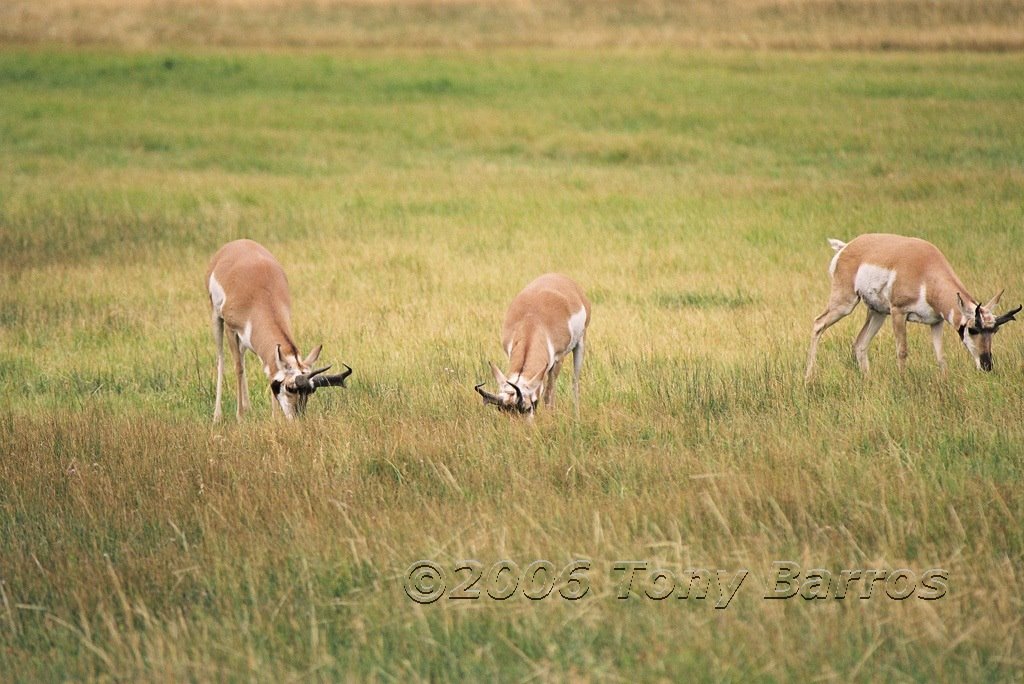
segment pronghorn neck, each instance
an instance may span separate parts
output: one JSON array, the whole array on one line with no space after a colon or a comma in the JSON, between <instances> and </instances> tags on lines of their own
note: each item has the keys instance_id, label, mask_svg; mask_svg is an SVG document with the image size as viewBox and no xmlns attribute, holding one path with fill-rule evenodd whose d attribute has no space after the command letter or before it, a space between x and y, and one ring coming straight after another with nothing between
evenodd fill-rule
<instances>
[{"instance_id":1,"label":"pronghorn neck","mask_svg":"<svg viewBox=\"0 0 1024 684\"><path fill-rule=\"evenodd\" d=\"M931 294L929 303L935 311L939 312L945 321L955 328L959 328L968 322L962 311L957 298L958 293L964 304L973 307L980 303L970 294L959 280L954 277L937 288L935 292Z\"/></svg>"},{"instance_id":2,"label":"pronghorn neck","mask_svg":"<svg viewBox=\"0 0 1024 684\"><path fill-rule=\"evenodd\" d=\"M262 362L264 373L271 379L278 371L276 359L277 349L280 345L282 358L291 363L297 368L301 362L301 357L297 346L294 342L288 326L279 321L265 319L261 324L253 326L251 341L252 348Z\"/></svg>"},{"instance_id":3,"label":"pronghorn neck","mask_svg":"<svg viewBox=\"0 0 1024 684\"><path fill-rule=\"evenodd\" d=\"M542 383L545 375L553 363L553 351L550 338L541 327L536 325L531 321L524 321L509 356L509 371L507 379L524 389L533 387Z\"/></svg>"}]
</instances>

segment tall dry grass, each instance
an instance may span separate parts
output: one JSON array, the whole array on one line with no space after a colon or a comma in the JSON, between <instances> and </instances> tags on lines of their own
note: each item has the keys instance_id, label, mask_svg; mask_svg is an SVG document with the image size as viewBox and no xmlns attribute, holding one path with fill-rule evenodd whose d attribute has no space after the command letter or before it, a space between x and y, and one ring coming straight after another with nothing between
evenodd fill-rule
<instances>
[{"instance_id":1,"label":"tall dry grass","mask_svg":"<svg viewBox=\"0 0 1024 684\"><path fill-rule=\"evenodd\" d=\"M580 48L585 47L701 47L806 49L1019 50L1024 44L1024 2L1013 0L732 0L717 2L646 0L642 2L557 0L553 2L482 0L217 0L63 0L43 3L26 0L11 0L0 6L0 43L28 45L37 44L102 45L138 48L165 46L199 46L285 48L371 47L490 48L503 46Z\"/></svg>"}]
</instances>

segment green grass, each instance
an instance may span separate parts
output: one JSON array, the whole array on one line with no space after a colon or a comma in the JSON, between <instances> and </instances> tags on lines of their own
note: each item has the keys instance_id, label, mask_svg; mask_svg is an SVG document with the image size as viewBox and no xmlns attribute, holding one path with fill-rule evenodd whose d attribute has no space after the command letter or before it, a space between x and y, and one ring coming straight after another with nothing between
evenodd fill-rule
<instances>
[{"instance_id":1,"label":"green grass","mask_svg":"<svg viewBox=\"0 0 1024 684\"><path fill-rule=\"evenodd\" d=\"M977 298L1007 287L1004 306L1023 302L1024 66L1018 56L525 50L470 52L351 51L337 54L8 50L0 51L0 670L12 680L545 679L733 680L1010 680L1021 677L1024 516L1024 331L1009 326L995 341L995 374L979 374L947 331L948 375L936 371L926 329L911 325L909 369L899 376L888 326L872 346L872 376L861 378L849 353L860 311L825 334L815 384L801 380L811 321L826 303L829 238L884 230L927 237L942 248ZM303 350L324 343L324 361L354 366L351 388L317 393L301 425L272 422L265 388L250 356L252 415L212 426L214 354L202 277L213 250L240 235L263 241L285 266L291 283L296 336ZM484 409L472 389L501 358L499 327L508 302L524 283L548 269L574 275L595 304L578 420L565 377L556 408L528 426ZM441 562L551 559L559 568L578 556L594 561L592 594L582 600L442 601L421 607L405 597L402 575L420 557ZM946 568L950 592L939 601L766 601L760 598L774 560L795 560L804 568ZM732 605L718 612L707 601L616 600L611 562L639 558L679 570L694 567L752 570Z\"/></svg>"}]
</instances>

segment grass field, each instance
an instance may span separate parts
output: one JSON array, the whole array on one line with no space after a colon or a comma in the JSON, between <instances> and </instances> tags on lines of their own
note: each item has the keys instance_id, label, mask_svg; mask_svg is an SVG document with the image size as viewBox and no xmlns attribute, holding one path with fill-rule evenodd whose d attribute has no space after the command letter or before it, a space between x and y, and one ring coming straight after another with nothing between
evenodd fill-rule
<instances>
[{"instance_id":1,"label":"grass field","mask_svg":"<svg viewBox=\"0 0 1024 684\"><path fill-rule=\"evenodd\" d=\"M948 375L937 372L924 326L910 326L910 368L898 376L889 326L874 341L872 376L861 379L849 354L861 311L825 334L816 383L801 379L810 325L827 297L828 238L883 230L923 236L940 245L977 298L1007 287L1004 306L1024 302L1024 126L1024 64L1018 54L689 52L676 49L274 52L174 48L73 50L51 45L0 49L0 671L9 680L554 679L784 681L1019 681L1024 671L1024 405L1024 323L997 336L994 374L977 373L951 331L946 332ZM323 360L356 369L349 389L317 393L302 424L271 422L266 391L250 358L253 413L212 426L214 353L202 280L209 257L221 243L241 235L266 243L289 272L299 346L325 345ZM575 420L565 376L556 408L527 425L483 409L472 388L501 357L499 326L509 300L529 279L549 269L574 275L594 302L580 413ZM584 599L410 601L402 587L407 567L425 557L452 571L457 560L592 561L591 591ZM878 588L870 600L763 600L777 559L811 568L946 569L950 588L940 600L891 600ZM750 575L726 610L698 600L617 599L612 562L640 558L668 568L750 569Z\"/></svg>"}]
</instances>

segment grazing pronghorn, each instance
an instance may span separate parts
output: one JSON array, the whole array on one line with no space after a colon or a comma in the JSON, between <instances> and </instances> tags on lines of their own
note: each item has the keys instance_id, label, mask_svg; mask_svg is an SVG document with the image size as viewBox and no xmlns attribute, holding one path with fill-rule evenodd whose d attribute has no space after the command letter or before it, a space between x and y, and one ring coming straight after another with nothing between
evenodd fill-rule
<instances>
[{"instance_id":1,"label":"grazing pronghorn","mask_svg":"<svg viewBox=\"0 0 1024 684\"><path fill-rule=\"evenodd\" d=\"M290 298L287 279L281 265L265 247L251 240L243 239L227 243L213 256L206 274L206 284L211 302L213 334L217 348L217 376L214 421L220 420L224 369L223 341L225 324L228 330L228 342L234 359L238 386L237 417L241 417L249 407L244 355L247 350L253 351L262 361L264 372L270 381L272 414L279 407L287 419L303 414L309 396L319 387L345 386L345 380L352 371L347 365L344 373L337 375L322 375L329 367L311 370L323 347L317 346L303 359L292 338L290 320Z\"/></svg>"},{"instance_id":2,"label":"grazing pronghorn","mask_svg":"<svg viewBox=\"0 0 1024 684\"><path fill-rule=\"evenodd\" d=\"M513 300L507 312L503 326L502 342L509 359L509 371L505 375L491 362L491 368L499 389L498 395L482 390L483 383L474 387L486 404L492 404L504 410L533 416L540 396L548 407L554 406L555 386L564 359L571 351L573 355L573 394L577 413L579 400L579 377L584 357L586 332L590 319L590 304L579 285L564 275L544 274L526 286Z\"/></svg>"},{"instance_id":3,"label":"grazing pronghorn","mask_svg":"<svg viewBox=\"0 0 1024 684\"><path fill-rule=\"evenodd\" d=\"M933 348L940 367L945 368L942 347L942 323L947 322L954 328L980 370L992 371L992 335L1004 324L1013 320L1022 307L997 317L992 312L1001 297L1002 291L983 306L970 295L942 253L933 245L925 240L889 234L864 234L847 243L829 238L829 243L836 252L829 267L832 285L828 307L814 321L805 379L812 377L819 338L826 329L852 312L859 301L863 299L868 309L867 320L855 340L853 350L862 372L868 372L868 346L888 315L892 316L899 368L904 369L907 354L906 325L908 321L931 325Z\"/></svg>"}]
</instances>

